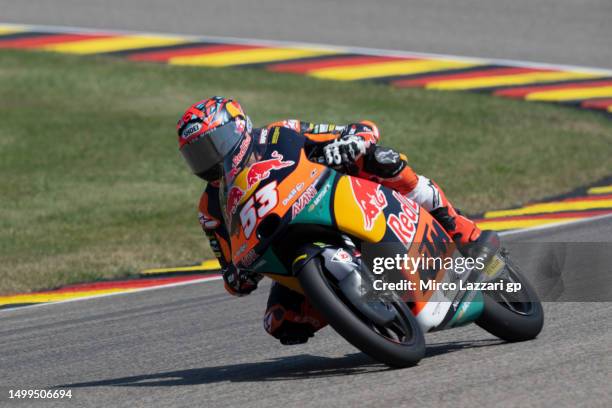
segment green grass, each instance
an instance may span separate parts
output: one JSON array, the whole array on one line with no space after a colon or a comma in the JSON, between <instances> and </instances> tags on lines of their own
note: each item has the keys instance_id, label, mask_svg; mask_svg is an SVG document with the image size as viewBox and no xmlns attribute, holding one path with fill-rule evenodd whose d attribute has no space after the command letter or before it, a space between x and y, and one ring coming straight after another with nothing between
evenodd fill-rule
<instances>
[{"instance_id":1,"label":"green grass","mask_svg":"<svg viewBox=\"0 0 612 408\"><path fill-rule=\"evenodd\" d=\"M332 82L251 70L186 68L133 63L107 58L87 58L38 53L0 52L0 259L0 294L52 287L62 284L135 274L140 268L193 263L211 255L198 223L196 206L203 184L188 171L177 151L174 125L187 105L215 93L239 99L257 125L284 118L341 123L367 118L380 124L384 143L407 153L414 168L439 182L458 206L471 213L518 204L527 200L563 192L610 174L612 167L612 122L602 115L546 105L504 100L483 95L394 89L373 84Z\"/></svg>"}]
</instances>

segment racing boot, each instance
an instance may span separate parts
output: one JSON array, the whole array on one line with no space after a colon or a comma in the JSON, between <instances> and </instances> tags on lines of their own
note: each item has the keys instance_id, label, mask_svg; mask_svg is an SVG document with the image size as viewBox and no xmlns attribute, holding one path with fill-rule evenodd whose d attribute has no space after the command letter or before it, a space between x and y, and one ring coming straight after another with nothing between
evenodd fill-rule
<instances>
[{"instance_id":1,"label":"racing boot","mask_svg":"<svg viewBox=\"0 0 612 408\"><path fill-rule=\"evenodd\" d=\"M264 318L264 328L271 335L279 340L284 345L293 345L306 343L309 338L313 337L315 332L324 327L327 323L319 312L313 308L303 295L291 290L276 282L274 282L270 291L266 312Z\"/></svg>"}]
</instances>

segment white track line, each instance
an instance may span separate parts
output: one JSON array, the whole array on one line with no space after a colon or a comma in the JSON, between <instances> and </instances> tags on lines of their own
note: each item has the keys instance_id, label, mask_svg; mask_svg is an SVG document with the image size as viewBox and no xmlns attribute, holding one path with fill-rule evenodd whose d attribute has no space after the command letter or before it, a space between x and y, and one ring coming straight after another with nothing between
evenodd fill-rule
<instances>
[{"instance_id":1,"label":"white track line","mask_svg":"<svg viewBox=\"0 0 612 408\"><path fill-rule=\"evenodd\" d=\"M35 30L68 33L104 33L122 35L143 35L157 37L171 37L183 39L190 41L204 41L234 44L252 44L282 47L304 48L309 49L313 48L341 52L380 56L415 57L420 57L434 59L453 59L459 61L488 64L494 64L521 67L562 70L567 71L577 71L601 75L612 76L612 70L592 67L545 63L521 60L504 59L480 57L469 57L446 54L415 52L385 49L347 46L335 46L327 44L323 44L292 41L270 40L234 37L208 36L202 36L171 33L154 33L141 31L96 29L81 27L45 25L31 25L4 23L0 22L0 26L19 28L27 30Z\"/></svg>"}]
</instances>

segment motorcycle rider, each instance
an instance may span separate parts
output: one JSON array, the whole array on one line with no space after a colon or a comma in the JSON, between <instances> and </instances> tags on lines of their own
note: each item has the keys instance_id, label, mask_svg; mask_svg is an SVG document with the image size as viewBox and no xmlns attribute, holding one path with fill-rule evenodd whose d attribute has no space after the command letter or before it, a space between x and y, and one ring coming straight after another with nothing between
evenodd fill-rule
<instances>
[{"instance_id":1,"label":"motorcycle rider","mask_svg":"<svg viewBox=\"0 0 612 408\"><path fill-rule=\"evenodd\" d=\"M196 103L188 108L177 124L179 148L192 171L208 183L199 201L199 221L222 268L225 288L231 295L244 296L255 290L262 276L238 269L232 262L229 235L223 220L224 207L219 199L220 179L222 175L221 166L225 156L247 154L242 152L242 146L249 147L244 138L262 143L274 127L287 127L307 137L309 147L320 149L326 165L359 177L373 180L410 198L426 209L445 229L459 246L476 242L481 232L473 221L459 214L436 183L422 175L418 175L408 164L406 156L386 147L378 145L380 138L377 126L373 122L365 121L344 125L316 124L294 120L276 122L262 128L252 128L250 120L237 101L221 97L213 97ZM327 323L302 295L274 282L271 289L264 318L264 329L283 344L303 344Z\"/></svg>"}]
</instances>

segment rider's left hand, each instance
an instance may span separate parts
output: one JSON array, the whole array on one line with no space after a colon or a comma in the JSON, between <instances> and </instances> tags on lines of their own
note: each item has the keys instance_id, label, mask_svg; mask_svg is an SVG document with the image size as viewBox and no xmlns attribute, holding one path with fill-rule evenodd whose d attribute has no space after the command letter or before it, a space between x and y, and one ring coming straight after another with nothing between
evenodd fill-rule
<instances>
[{"instance_id":1,"label":"rider's left hand","mask_svg":"<svg viewBox=\"0 0 612 408\"><path fill-rule=\"evenodd\" d=\"M326 164L333 167L347 166L354 163L366 153L367 146L367 142L360 137L352 135L347 135L326 145L323 150Z\"/></svg>"},{"instance_id":2,"label":"rider's left hand","mask_svg":"<svg viewBox=\"0 0 612 408\"><path fill-rule=\"evenodd\" d=\"M231 294L235 296L244 296L249 294L258 287L258 282L263 278L263 275L251 272L247 270L240 269L231 264L224 269L222 274L226 290Z\"/></svg>"}]
</instances>

